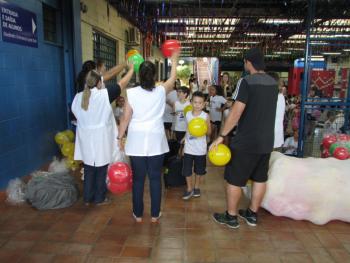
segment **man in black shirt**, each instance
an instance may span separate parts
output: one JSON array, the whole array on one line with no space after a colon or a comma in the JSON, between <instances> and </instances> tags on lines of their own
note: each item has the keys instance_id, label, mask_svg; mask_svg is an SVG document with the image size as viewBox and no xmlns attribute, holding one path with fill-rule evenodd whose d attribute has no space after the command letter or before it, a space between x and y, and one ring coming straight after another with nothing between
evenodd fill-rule
<instances>
[{"instance_id":1,"label":"man in black shirt","mask_svg":"<svg viewBox=\"0 0 350 263\"><path fill-rule=\"evenodd\" d=\"M273 150L274 138L274 127L278 89L278 85L276 81L264 72L265 67L263 54L259 49L253 48L248 51L244 57L244 68L251 74L238 80L237 87L232 97L235 102L220 135L213 143L210 148L214 148L221 143L233 127L237 126L236 136L231 141L230 146L232 157L225 169L225 179L227 182L227 211L224 213L213 213L214 220L221 224L225 224L231 228L239 228L239 223L237 217L237 211L239 202L241 195L241 187L245 186L249 179L253 181L252 199L249 207L245 210L239 210L238 215L246 221L248 225L257 226L257 212L263 199L266 189L267 174L269 165L270 154Z\"/></svg>"}]
</instances>

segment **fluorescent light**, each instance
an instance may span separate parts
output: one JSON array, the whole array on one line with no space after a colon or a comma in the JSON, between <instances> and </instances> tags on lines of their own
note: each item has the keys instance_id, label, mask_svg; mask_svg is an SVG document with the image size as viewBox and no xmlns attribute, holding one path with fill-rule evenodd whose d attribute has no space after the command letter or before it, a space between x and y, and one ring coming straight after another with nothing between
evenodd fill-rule
<instances>
[{"instance_id":1,"label":"fluorescent light","mask_svg":"<svg viewBox=\"0 0 350 263\"><path fill-rule=\"evenodd\" d=\"M164 34L167 36L175 36L179 35L180 36L186 36L189 34L186 32L165 32Z\"/></svg>"},{"instance_id":2,"label":"fluorescent light","mask_svg":"<svg viewBox=\"0 0 350 263\"><path fill-rule=\"evenodd\" d=\"M298 24L303 22L303 20L297 19L259 19L258 23L273 24Z\"/></svg>"},{"instance_id":3,"label":"fluorescent light","mask_svg":"<svg viewBox=\"0 0 350 263\"><path fill-rule=\"evenodd\" d=\"M276 33L246 33L246 35L254 37L254 36L265 37L271 37L276 36Z\"/></svg>"},{"instance_id":4,"label":"fluorescent light","mask_svg":"<svg viewBox=\"0 0 350 263\"><path fill-rule=\"evenodd\" d=\"M284 41L283 42L283 43L292 44L304 44L305 42L305 40L286 40Z\"/></svg>"},{"instance_id":5,"label":"fluorescent light","mask_svg":"<svg viewBox=\"0 0 350 263\"><path fill-rule=\"evenodd\" d=\"M245 50L251 48L249 47L230 47L230 49L237 50L243 50L241 49Z\"/></svg>"},{"instance_id":6,"label":"fluorescent light","mask_svg":"<svg viewBox=\"0 0 350 263\"><path fill-rule=\"evenodd\" d=\"M235 18L205 18L193 17L189 17L187 18L160 18L157 22L161 24L177 23L189 25L211 25L215 26L228 25L234 25L238 23L239 19Z\"/></svg>"},{"instance_id":7,"label":"fluorescent light","mask_svg":"<svg viewBox=\"0 0 350 263\"><path fill-rule=\"evenodd\" d=\"M287 48L288 50L297 51L303 51L306 49L302 48Z\"/></svg>"},{"instance_id":8,"label":"fluorescent light","mask_svg":"<svg viewBox=\"0 0 350 263\"><path fill-rule=\"evenodd\" d=\"M257 44L261 42L258 41L238 41L234 43L238 44Z\"/></svg>"},{"instance_id":9,"label":"fluorescent light","mask_svg":"<svg viewBox=\"0 0 350 263\"><path fill-rule=\"evenodd\" d=\"M275 52L274 53L274 54L285 55L291 54L291 52L287 51L277 51Z\"/></svg>"},{"instance_id":10,"label":"fluorescent light","mask_svg":"<svg viewBox=\"0 0 350 263\"><path fill-rule=\"evenodd\" d=\"M350 52L350 49L343 49L343 51L348 52Z\"/></svg>"},{"instance_id":11,"label":"fluorescent light","mask_svg":"<svg viewBox=\"0 0 350 263\"><path fill-rule=\"evenodd\" d=\"M276 57L280 57L280 55L268 54L269 55L265 55L265 57L269 57L273 58Z\"/></svg>"},{"instance_id":12,"label":"fluorescent light","mask_svg":"<svg viewBox=\"0 0 350 263\"><path fill-rule=\"evenodd\" d=\"M324 52L321 54L326 55L341 55L341 53L339 52Z\"/></svg>"},{"instance_id":13,"label":"fluorescent light","mask_svg":"<svg viewBox=\"0 0 350 263\"><path fill-rule=\"evenodd\" d=\"M182 51L184 49L193 49L193 47L191 46L183 46L181 47Z\"/></svg>"}]
</instances>

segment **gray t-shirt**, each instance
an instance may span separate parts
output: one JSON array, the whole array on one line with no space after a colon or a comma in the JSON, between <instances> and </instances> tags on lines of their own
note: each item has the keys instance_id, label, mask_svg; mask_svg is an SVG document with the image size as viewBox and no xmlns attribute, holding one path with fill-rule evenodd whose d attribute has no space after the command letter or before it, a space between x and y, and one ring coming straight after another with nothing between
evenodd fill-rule
<instances>
[{"instance_id":1,"label":"gray t-shirt","mask_svg":"<svg viewBox=\"0 0 350 263\"><path fill-rule=\"evenodd\" d=\"M274 79L265 73L258 73L246 76L238 81L237 87L233 95L233 100L247 104L238 123L236 136L232 138L231 146L233 149L237 149L244 152L261 154L265 153L269 153L272 151L274 142L274 130L277 98L278 94L278 84Z\"/></svg>"}]
</instances>

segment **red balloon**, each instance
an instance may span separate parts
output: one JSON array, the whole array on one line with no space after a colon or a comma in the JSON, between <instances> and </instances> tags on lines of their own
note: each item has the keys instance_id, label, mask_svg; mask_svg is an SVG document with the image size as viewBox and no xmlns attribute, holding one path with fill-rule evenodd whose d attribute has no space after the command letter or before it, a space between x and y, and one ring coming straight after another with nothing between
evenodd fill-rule
<instances>
[{"instance_id":1,"label":"red balloon","mask_svg":"<svg viewBox=\"0 0 350 263\"><path fill-rule=\"evenodd\" d=\"M109 167L108 172L108 177L110 182L114 184L124 183L128 183L131 181L132 183L132 172L128 164L126 163L120 162L116 162Z\"/></svg>"},{"instance_id":2,"label":"red balloon","mask_svg":"<svg viewBox=\"0 0 350 263\"><path fill-rule=\"evenodd\" d=\"M176 51L180 50L181 46L179 41L175 40L166 40L163 44L161 48L163 54L165 58L171 57L174 51Z\"/></svg>"},{"instance_id":3,"label":"red balloon","mask_svg":"<svg viewBox=\"0 0 350 263\"><path fill-rule=\"evenodd\" d=\"M323 138L323 142L322 143L324 148L328 149L331 145L332 144L338 141L337 140L337 139L335 135L327 135Z\"/></svg>"},{"instance_id":4,"label":"red balloon","mask_svg":"<svg viewBox=\"0 0 350 263\"><path fill-rule=\"evenodd\" d=\"M350 135L344 134L339 134L338 136L338 140L341 141L350 141Z\"/></svg>"},{"instance_id":5,"label":"red balloon","mask_svg":"<svg viewBox=\"0 0 350 263\"><path fill-rule=\"evenodd\" d=\"M348 148L342 147L337 147L334 151L333 155L336 159L343 160L348 159L349 157L349 153L347 149Z\"/></svg>"},{"instance_id":6,"label":"red balloon","mask_svg":"<svg viewBox=\"0 0 350 263\"><path fill-rule=\"evenodd\" d=\"M322 159L323 158L326 158L330 157L330 153L328 149L324 149L321 154Z\"/></svg>"},{"instance_id":7,"label":"red balloon","mask_svg":"<svg viewBox=\"0 0 350 263\"><path fill-rule=\"evenodd\" d=\"M117 184L113 183L108 183L107 185L107 189L108 187L109 191L113 193L113 194L120 195L125 193L131 191L133 185L128 182L125 183L121 183Z\"/></svg>"}]
</instances>

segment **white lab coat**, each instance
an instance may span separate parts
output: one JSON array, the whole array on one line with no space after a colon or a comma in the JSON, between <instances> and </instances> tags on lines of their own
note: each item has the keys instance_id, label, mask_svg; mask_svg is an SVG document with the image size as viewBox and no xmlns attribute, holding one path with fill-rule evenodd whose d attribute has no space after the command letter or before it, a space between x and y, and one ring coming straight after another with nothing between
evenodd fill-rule
<instances>
[{"instance_id":1,"label":"white lab coat","mask_svg":"<svg viewBox=\"0 0 350 263\"><path fill-rule=\"evenodd\" d=\"M145 90L139 86L127 90L128 101L132 109L132 117L129 124L125 150L126 154L130 156L154 156L163 154L169 151L169 149L165 133L163 121L163 117L166 101L166 92L164 86L157 86L151 91Z\"/></svg>"},{"instance_id":2,"label":"white lab coat","mask_svg":"<svg viewBox=\"0 0 350 263\"><path fill-rule=\"evenodd\" d=\"M77 130L76 134L74 160L82 160L85 164L98 167L106 165L114 161L113 159L113 155L118 148L118 144L117 140L118 132L116 123L110 103L107 89L103 88L101 89L93 88L91 91L88 110L86 112L81 106L83 92L78 93L75 97L72 104L72 111L77 119Z\"/></svg>"},{"instance_id":3,"label":"white lab coat","mask_svg":"<svg viewBox=\"0 0 350 263\"><path fill-rule=\"evenodd\" d=\"M282 146L284 142L284 126L283 124L285 112L285 99L282 93L279 93L278 96L276 110L275 124L274 141L274 148L277 148Z\"/></svg>"}]
</instances>

